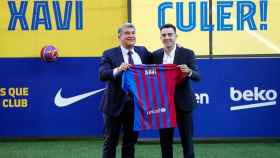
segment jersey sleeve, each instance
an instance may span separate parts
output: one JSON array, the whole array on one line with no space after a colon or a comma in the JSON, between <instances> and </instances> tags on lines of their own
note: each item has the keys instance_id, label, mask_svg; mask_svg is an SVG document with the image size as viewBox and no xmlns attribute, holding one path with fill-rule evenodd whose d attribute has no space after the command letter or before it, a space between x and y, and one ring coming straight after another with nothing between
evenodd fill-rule
<instances>
[{"instance_id":1,"label":"jersey sleeve","mask_svg":"<svg viewBox=\"0 0 280 158\"><path fill-rule=\"evenodd\" d=\"M128 75L128 71L125 71L122 75L122 88L127 94L129 91L129 84Z\"/></svg>"},{"instance_id":2,"label":"jersey sleeve","mask_svg":"<svg viewBox=\"0 0 280 158\"><path fill-rule=\"evenodd\" d=\"M176 69L177 73L175 74L177 74L176 79L176 84L178 84L182 82L185 78L187 78L187 76L185 76L185 74L180 70L181 69L177 67Z\"/></svg>"}]
</instances>

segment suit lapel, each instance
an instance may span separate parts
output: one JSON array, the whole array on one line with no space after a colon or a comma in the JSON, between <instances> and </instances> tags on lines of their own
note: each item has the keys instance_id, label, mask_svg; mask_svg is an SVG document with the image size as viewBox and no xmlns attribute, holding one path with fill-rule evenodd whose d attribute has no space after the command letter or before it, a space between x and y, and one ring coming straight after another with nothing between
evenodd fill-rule
<instances>
[{"instance_id":1,"label":"suit lapel","mask_svg":"<svg viewBox=\"0 0 280 158\"><path fill-rule=\"evenodd\" d=\"M158 60L159 64L163 64L164 50L165 49L161 49L159 56L159 62Z\"/></svg>"},{"instance_id":2,"label":"suit lapel","mask_svg":"<svg viewBox=\"0 0 280 158\"><path fill-rule=\"evenodd\" d=\"M173 64L180 64L180 54L178 46L175 51L175 54Z\"/></svg>"},{"instance_id":3,"label":"suit lapel","mask_svg":"<svg viewBox=\"0 0 280 158\"><path fill-rule=\"evenodd\" d=\"M124 60L120 46L118 48L117 46L117 51L115 56L116 58L116 62L117 66L122 65L120 64L124 62Z\"/></svg>"}]
</instances>

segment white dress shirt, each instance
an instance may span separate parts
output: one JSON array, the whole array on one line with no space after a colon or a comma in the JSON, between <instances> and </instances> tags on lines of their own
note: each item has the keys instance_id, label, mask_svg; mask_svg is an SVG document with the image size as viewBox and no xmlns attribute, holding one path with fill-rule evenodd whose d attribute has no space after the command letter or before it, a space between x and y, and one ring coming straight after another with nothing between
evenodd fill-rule
<instances>
[{"instance_id":1,"label":"white dress shirt","mask_svg":"<svg viewBox=\"0 0 280 158\"><path fill-rule=\"evenodd\" d=\"M170 53L166 53L164 50L163 63L164 64L173 64L175 55L176 45L171 51Z\"/></svg>"},{"instance_id":2,"label":"white dress shirt","mask_svg":"<svg viewBox=\"0 0 280 158\"><path fill-rule=\"evenodd\" d=\"M121 45L120 47L121 47L122 54L124 61L124 63L128 63L126 64L130 63L128 61L129 55L128 57L128 52L130 51L132 52L131 57L132 55L133 62L135 65L140 64L142 64L141 58L140 58L139 54L135 52L134 48L133 48L130 50L129 50L125 48ZM115 76L119 73L117 68L116 67L113 71L113 75Z\"/></svg>"}]
</instances>

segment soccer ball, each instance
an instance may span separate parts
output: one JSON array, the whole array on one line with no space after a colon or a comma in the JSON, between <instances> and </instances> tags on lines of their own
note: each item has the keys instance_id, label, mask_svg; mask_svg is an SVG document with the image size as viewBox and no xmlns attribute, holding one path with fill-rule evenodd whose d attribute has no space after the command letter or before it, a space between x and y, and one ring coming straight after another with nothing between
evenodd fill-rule
<instances>
[{"instance_id":1,"label":"soccer ball","mask_svg":"<svg viewBox=\"0 0 280 158\"><path fill-rule=\"evenodd\" d=\"M44 46L41 50L41 57L42 61L49 62L53 62L57 60L58 58L58 52L57 48L51 45L46 45L48 46Z\"/></svg>"}]
</instances>

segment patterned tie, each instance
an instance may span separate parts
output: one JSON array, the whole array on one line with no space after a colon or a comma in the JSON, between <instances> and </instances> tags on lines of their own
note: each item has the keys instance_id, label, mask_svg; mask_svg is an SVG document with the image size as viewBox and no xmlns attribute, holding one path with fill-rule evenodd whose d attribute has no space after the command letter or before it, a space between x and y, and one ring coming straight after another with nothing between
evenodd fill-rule
<instances>
[{"instance_id":1,"label":"patterned tie","mask_svg":"<svg viewBox=\"0 0 280 158\"><path fill-rule=\"evenodd\" d=\"M132 54L133 52L132 51L128 51L128 63L132 65L134 64L133 57L132 59Z\"/></svg>"}]
</instances>

